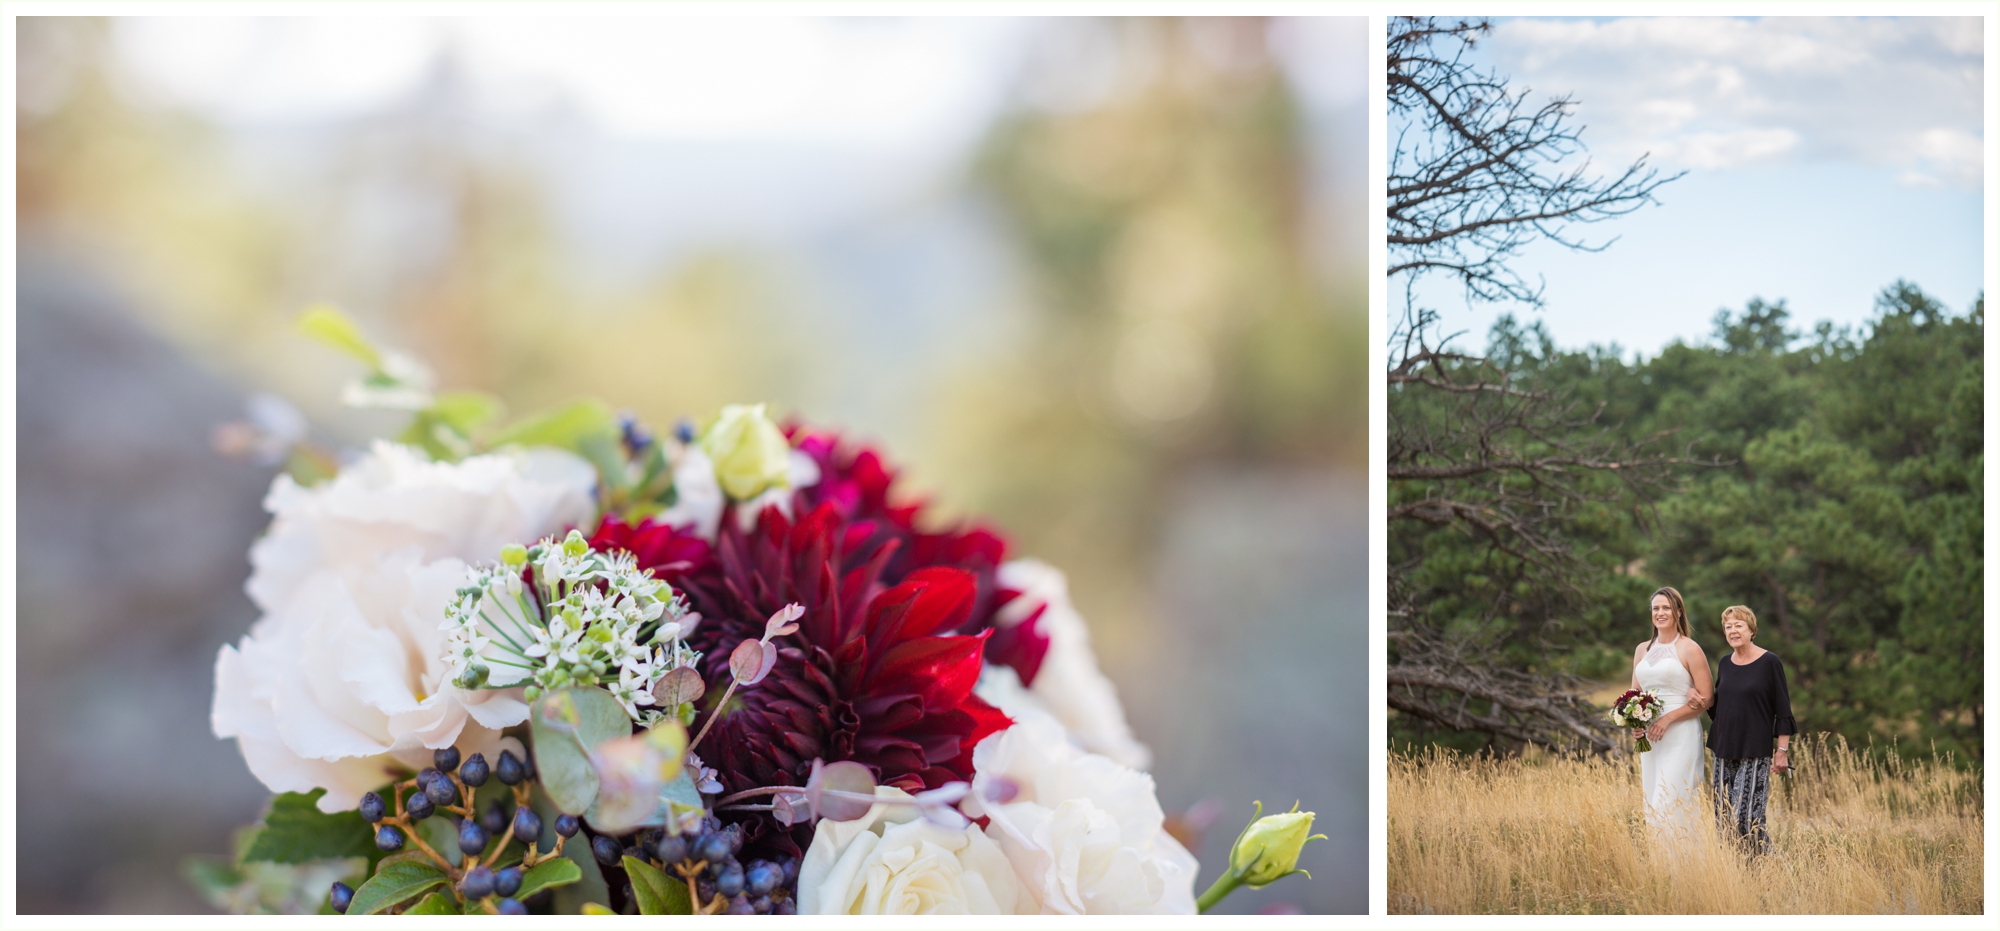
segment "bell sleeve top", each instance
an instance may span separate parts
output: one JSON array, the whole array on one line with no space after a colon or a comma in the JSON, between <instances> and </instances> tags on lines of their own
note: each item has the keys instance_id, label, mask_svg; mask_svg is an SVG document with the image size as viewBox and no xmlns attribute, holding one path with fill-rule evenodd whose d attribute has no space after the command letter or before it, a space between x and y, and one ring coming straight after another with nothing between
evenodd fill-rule
<instances>
[{"instance_id":1,"label":"bell sleeve top","mask_svg":"<svg viewBox=\"0 0 2000 931\"><path fill-rule=\"evenodd\" d=\"M1719 661L1713 702L1707 712L1713 721L1706 744L1717 759L1754 759L1772 756L1775 737L1797 733L1784 668L1775 652L1766 651L1750 664L1738 665L1727 652Z\"/></svg>"}]
</instances>

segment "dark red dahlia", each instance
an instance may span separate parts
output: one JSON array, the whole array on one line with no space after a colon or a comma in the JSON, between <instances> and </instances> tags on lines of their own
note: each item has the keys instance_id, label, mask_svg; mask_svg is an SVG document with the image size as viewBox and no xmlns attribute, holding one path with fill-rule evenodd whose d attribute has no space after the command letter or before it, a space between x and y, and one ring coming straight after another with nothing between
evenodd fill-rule
<instances>
[{"instance_id":1,"label":"dark red dahlia","mask_svg":"<svg viewBox=\"0 0 2000 931\"><path fill-rule=\"evenodd\" d=\"M769 678L734 693L728 708L703 708L702 716L721 715L697 750L730 793L767 785L804 785L814 760L860 762L873 770L878 782L916 791L972 777L971 753L978 741L1010 724L1005 716L972 693L991 631L964 634L977 594L977 579L968 570L945 566L920 567L891 585L882 571L902 546L900 539L881 537L872 521L847 521L831 504L820 504L794 524L775 508L764 510L754 531L740 532L734 514L726 512L716 544L706 560L681 558L656 566L659 575L684 592L704 619L689 642L704 653L703 672L711 703L723 694L730 652L743 640L761 637L767 617L790 602L805 606L798 632L776 639L780 657ZM796 856L812 838L809 825L787 833L760 815L745 824L748 838L773 854ZM602 542L654 540L650 553L684 552L665 542L689 537L675 530L660 537L648 523L634 529L606 524L597 535Z\"/></svg>"},{"instance_id":2,"label":"dark red dahlia","mask_svg":"<svg viewBox=\"0 0 2000 931\"><path fill-rule=\"evenodd\" d=\"M891 585L924 567L951 566L972 573L977 585L963 630L966 634L992 629L993 637L986 650L987 661L1014 667L1024 685L1032 683L1049 646L1037 623L1040 610L1020 624L995 629L994 614L1020 593L998 587L994 574L1007 555L1008 543L998 532L978 524L952 526L932 533L919 528L925 504L920 500L898 503L891 498L897 474L874 449L845 442L837 433L811 431L794 423L785 429L795 448L811 457L821 470L821 481L796 493L797 512L830 504L849 522L868 522L871 527L869 544L894 540L900 543L883 567L881 577Z\"/></svg>"}]
</instances>

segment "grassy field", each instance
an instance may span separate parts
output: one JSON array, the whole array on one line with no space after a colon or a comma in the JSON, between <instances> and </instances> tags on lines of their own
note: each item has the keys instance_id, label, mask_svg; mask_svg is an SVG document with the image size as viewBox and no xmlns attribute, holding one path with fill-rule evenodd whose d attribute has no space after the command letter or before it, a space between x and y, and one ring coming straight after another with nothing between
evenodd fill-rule
<instances>
[{"instance_id":1,"label":"grassy field","mask_svg":"<svg viewBox=\"0 0 2000 931\"><path fill-rule=\"evenodd\" d=\"M1702 836L1681 846L1650 843L1642 810L1637 755L1608 760L1535 754L1503 759L1438 751L1391 754L1388 772L1388 902L1391 913L1686 913L1690 914L1805 913L1979 913L1982 909L1983 799L1980 774L1937 760L1917 764L1872 760L1840 741L1815 738L1796 742L1796 774L1773 782L1769 817L1774 853L1748 861L1717 839L1712 818L1699 818Z\"/></svg>"}]
</instances>

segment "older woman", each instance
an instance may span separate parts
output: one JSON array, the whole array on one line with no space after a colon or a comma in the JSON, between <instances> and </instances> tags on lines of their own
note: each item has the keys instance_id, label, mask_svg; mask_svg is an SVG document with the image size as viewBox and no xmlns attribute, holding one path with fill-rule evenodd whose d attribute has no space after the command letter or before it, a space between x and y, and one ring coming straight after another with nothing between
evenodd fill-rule
<instances>
[{"instance_id":1,"label":"older woman","mask_svg":"<svg viewBox=\"0 0 2000 931\"><path fill-rule=\"evenodd\" d=\"M1736 840L1756 855L1769 849L1765 819L1770 777L1790 769L1788 746L1795 729L1784 668L1777 655L1754 644L1758 620L1749 608L1739 605L1726 608L1721 616L1724 636L1733 651L1719 659L1713 701L1708 713L1714 721L1706 743L1714 756L1713 782L1719 815Z\"/></svg>"}]
</instances>

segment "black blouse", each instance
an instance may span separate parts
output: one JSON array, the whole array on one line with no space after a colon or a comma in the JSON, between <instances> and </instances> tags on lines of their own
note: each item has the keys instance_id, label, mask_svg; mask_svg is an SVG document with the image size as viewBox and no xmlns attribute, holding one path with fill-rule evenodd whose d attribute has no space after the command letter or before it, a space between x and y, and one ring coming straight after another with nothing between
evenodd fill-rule
<instances>
[{"instance_id":1,"label":"black blouse","mask_svg":"<svg viewBox=\"0 0 2000 931\"><path fill-rule=\"evenodd\" d=\"M1713 702L1707 712L1714 722L1708 734L1707 746L1718 759L1752 759L1772 756L1775 736L1796 734L1784 668L1775 653L1766 651L1755 660L1745 665L1735 664L1732 653L1725 653L1719 662Z\"/></svg>"}]
</instances>

